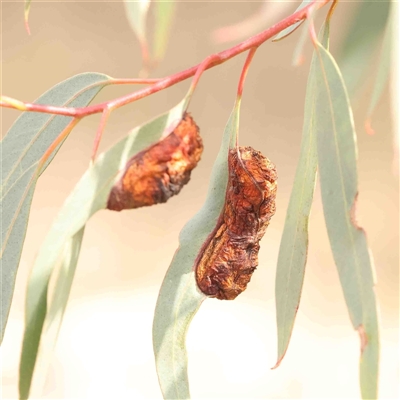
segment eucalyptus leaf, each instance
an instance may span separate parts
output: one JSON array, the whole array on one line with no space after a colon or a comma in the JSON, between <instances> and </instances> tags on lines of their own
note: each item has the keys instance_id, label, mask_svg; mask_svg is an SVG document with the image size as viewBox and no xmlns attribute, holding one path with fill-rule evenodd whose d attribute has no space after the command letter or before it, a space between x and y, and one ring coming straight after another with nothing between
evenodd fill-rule
<instances>
[{"instance_id":1,"label":"eucalyptus leaf","mask_svg":"<svg viewBox=\"0 0 400 400\"><path fill-rule=\"evenodd\" d=\"M57 147L49 157L41 171L37 170L39 162L48 148L73 118L42 113L24 112L15 122L0 143L0 151L2 155L2 167L0 208L2 222L1 273L2 286L1 297L1 337L3 335L12 299L16 275L26 231L30 207L37 179L54 157L61 145ZM85 73L74 76L60 83L41 96L35 103L58 106L82 107L88 105L102 88L110 79L107 75L95 73Z\"/></svg>"},{"instance_id":2,"label":"eucalyptus leaf","mask_svg":"<svg viewBox=\"0 0 400 400\"><path fill-rule=\"evenodd\" d=\"M301 29L301 33L295 48L294 53L293 51L292 65L295 66L302 64L303 60L303 56L304 48L308 38L309 38L309 20L306 20ZM311 19L311 15L315 12L315 8L312 8L310 17Z\"/></svg>"},{"instance_id":3,"label":"eucalyptus leaf","mask_svg":"<svg viewBox=\"0 0 400 400\"><path fill-rule=\"evenodd\" d=\"M35 374L35 378L33 382L33 393L42 393L51 359L52 354L56 344L62 321L66 308L81 248L84 232L84 226L69 241L66 245L61 258L61 265L59 269L58 274L53 290L52 298L50 300L42 336L41 347L36 363L36 369L40 374Z\"/></svg>"},{"instance_id":4,"label":"eucalyptus leaf","mask_svg":"<svg viewBox=\"0 0 400 400\"><path fill-rule=\"evenodd\" d=\"M349 94L353 96L363 79L367 79L367 74L368 68L373 61L373 57L376 51L379 39L385 28L389 13L390 1L384 0L371 1L365 0L358 4L352 23L345 36L345 38L338 53L338 62Z\"/></svg>"},{"instance_id":5,"label":"eucalyptus leaf","mask_svg":"<svg viewBox=\"0 0 400 400\"><path fill-rule=\"evenodd\" d=\"M55 336L57 337L63 316L64 315L77 264L84 234L84 226L73 236L65 246L61 264L53 291L53 295L49 303L50 305L48 312L47 324L45 328L48 332L55 326ZM50 343L45 337L43 343L45 344ZM55 343L56 339L52 342Z\"/></svg>"},{"instance_id":6,"label":"eucalyptus leaf","mask_svg":"<svg viewBox=\"0 0 400 400\"><path fill-rule=\"evenodd\" d=\"M150 0L141 0L137 1L128 0L124 0L126 15L130 24L132 29L137 36L142 46L145 45L147 46L146 31L146 23L148 11L150 4Z\"/></svg>"},{"instance_id":7,"label":"eucalyptus leaf","mask_svg":"<svg viewBox=\"0 0 400 400\"><path fill-rule=\"evenodd\" d=\"M44 323L49 324L49 318L54 318L47 312L47 299L49 282L53 271L62 257L71 253L65 253L66 246L79 235L89 218L96 212L106 207L109 194L121 171L132 157L159 140L174 129L181 120L189 100L186 98L174 108L140 127L135 128L130 134L96 159L95 163L86 171L64 204L44 242L38 254L28 283L26 307L26 324L21 357L19 382L20 398L28 399ZM68 284L59 304L56 308L61 309L65 306L68 296ZM72 263L70 266L69 280L73 279L73 272ZM78 257L79 247L76 242L74 257ZM57 325L61 324L61 316L57 321ZM50 343L46 343L46 347L52 347ZM54 307L50 304L50 310Z\"/></svg>"},{"instance_id":8,"label":"eucalyptus leaf","mask_svg":"<svg viewBox=\"0 0 400 400\"><path fill-rule=\"evenodd\" d=\"M283 39L288 36L296 30L304 21L305 20L301 20L283 30L277 35L273 38L273 41L278 41ZM294 12L294 13L302 9L312 2L314 0L303 0L302 2Z\"/></svg>"},{"instance_id":9,"label":"eucalyptus leaf","mask_svg":"<svg viewBox=\"0 0 400 400\"><path fill-rule=\"evenodd\" d=\"M29 34L29 28L28 21L30 9L31 4L31 0L25 0L24 3L24 15L25 23Z\"/></svg>"},{"instance_id":10,"label":"eucalyptus leaf","mask_svg":"<svg viewBox=\"0 0 400 400\"><path fill-rule=\"evenodd\" d=\"M169 36L175 12L176 4L175 0L161 0L154 3L155 11L155 21L154 44L154 59L158 61L164 57L167 46Z\"/></svg>"},{"instance_id":11,"label":"eucalyptus leaf","mask_svg":"<svg viewBox=\"0 0 400 400\"><path fill-rule=\"evenodd\" d=\"M387 84L389 78L389 74L392 62L392 50L394 35L394 19L391 15L388 20L384 36L382 43L381 53L380 53L378 70L377 71L375 83L369 107L367 113L367 118L370 118L376 107L382 95L384 89Z\"/></svg>"},{"instance_id":12,"label":"eucalyptus leaf","mask_svg":"<svg viewBox=\"0 0 400 400\"><path fill-rule=\"evenodd\" d=\"M357 225L355 217L358 188L356 138L352 113L345 85L337 64L331 55L321 44L316 43L318 62L315 70L316 96L316 114L315 122L317 135L318 168L320 173L322 200L329 239L347 306L353 326L360 334L361 346L360 369L360 383L362 398L367 399L378 398L379 335L376 298L375 300L373 265L367 243L365 232Z\"/></svg>"},{"instance_id":13,"label":"eucalyptus leaf","mask_svg":"<svg viewBox=\"0 0 400 400\"><path fill-rule=\"evenodd\" d=\"M202 208L183 228L179 237L179 247L176 252L162 284L156 306L153 325L153 345L159 382L164 399L190 399L189 385L187 369L187 356L185 344L186 336L190 323L206 296L198 290L194 270L195 262L205 242L215 229L224 206L228 179L228 159L229 149L234 144L238 129L240 104L237 102L226 126L218 156L214 164L206 200Z\"/></svg>"},{"instance_id":14,"label":"eucalyptus leaf","mask_svg":"<svg viewBox=\"0 0 400 400\"><path fill-rule=\"evenodd\" d=\"M278 0L274 1L266 0L262 0L259 8L251 15L242 19L241 17L240 22L221 27L214 31L212 35L217 43L225 43L235 41L240 41L248 38L248 37L256 34L267 27L277 22L281 16L285 15L292 7L292 3L285 0Z\"/></svg>"},{"instance_id":15,"label":"eucalyptus leaf","mask_svg":"<svg viewBox=\"0 0 400 400\"><path fill-rule=\"evenodd\" d=\"M25 0L24 3L24 9L26 16L29 12L30 7L31 3L31 0Z\"/></svg>"},{"instance_id":16,"label":"eucalyptus leaf","mask_svg":"<svg viewBox=\"0 0 400 400\"><path fill-rule=\"evenodd\" d=\"M318 162L316 144L316 92L318 88L315 81L315 73L317 57L314 51L310 67L306 92L302 140L300 154L289 204L279 250L275 287L278 346L278 358L275 368L279 366L287 350L292 333L300 301L304 278L308 247L308 224L313 198ZM320 36L323 45L327 48L329 44L329 21L322 26ZM304 24L304 31L308 33L309 21Z\"/></svg>"}]
</instances>

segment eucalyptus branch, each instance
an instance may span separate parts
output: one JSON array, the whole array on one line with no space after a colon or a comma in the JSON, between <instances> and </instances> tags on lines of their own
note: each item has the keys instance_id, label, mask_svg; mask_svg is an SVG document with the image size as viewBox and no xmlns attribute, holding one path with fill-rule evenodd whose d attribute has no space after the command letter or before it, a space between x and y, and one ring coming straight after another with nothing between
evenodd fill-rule
<instances>
[{"instance_id":1,"label":"eucalyptus branch","mask_svg":"<svg viewBox=\"0 0 400 400\"><path fill-rule=\"evenodd\" d=\"M111 113L112 109L110 107L106 107L108 108L105 108L102 114L101 120L98 128L96 134L93 146L92 154L91 158L92 162L94 162L98 149L105 127L107 121Z\"/></svg>"},{"instance_id":2,"label":"eucalyptus branch","mask_svg":"<svg viewBox=\"0 0 400 400\"><path fill-rule=\"evenodd\" d=\"M198 69L205 64L201 63L197 65L185 70L161 79L117 79L106 82L109 84L150 84L150 86L113 100L95 105L80 108L66 107L60 107L48 105L42 105L30 103L26 103L4 96L0 98L0 107L17 109L23 111L40 112L73 117L79 119L92 114L101 113L110 108L110 104L112 104L112 109L115 109L143 98L174 85L195 75ZM315 6L319 9L331 0L314 0L313 2L260 33L226 50L211 56L213 61L207 65L206 69L210 69L227 61L246 51L259 46L288 27L306 18L310 8Z\"/></svg>"},{"instance_id":3,"label":"eucalyptus branch","mask_svg":"<svg viewBox=\"0 0 400 400\"><path fill-rule=\"evenodd\" d=\"M32 177L37 179L48 159L55 149L67 138L69 134L76 125L80 122L80 118L73 118L69 123L57 137L47 149L39 161L38 165L36 169L36 173L39 175Z\"/></svg>"},{"instance_id":4,"label":"eucalyptus branch","mask_svg":"<svg viewBox=\"0 0 400 400\"><path fill-rule=\"evenodd\" d=\"M238 85L237 96L239 100L241 99L243 91L245 79L252 60L257 49L257 47L253 47L249 52L244 65L242 71Z\"/></svg>"}]
</instances>

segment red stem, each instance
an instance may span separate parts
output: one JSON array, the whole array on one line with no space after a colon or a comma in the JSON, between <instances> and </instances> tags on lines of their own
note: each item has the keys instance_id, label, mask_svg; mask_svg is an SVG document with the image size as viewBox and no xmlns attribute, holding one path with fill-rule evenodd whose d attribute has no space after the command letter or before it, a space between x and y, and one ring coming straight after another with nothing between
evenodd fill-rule
<instances>
[{"instance_id":1,"label":"red stem","mask_svg":"<svg viewBox=\"0 0 400 400\"><path fill-rule=\"evenodd\" d=\"M162 79L158 78L148 78L126 79L115 79L113 78L111 82L108 81L104 84L152 84L156 83Z\"/></svg>"},{"instance_id":2,"label":"red stem","mask_svg":"<svg viewBox=\"0 0 400 400\"><path fill-rule=\"evenodd\" d=\"M57 147L69 134L75 126L79 123L80 119L78 118L74 118L64 129L57 137L52 143L43 155L40 160L38 164L36 171L39 175L41 171L46 162L51 154Z\"/></svg>"},{"instance_id":3,"label":"red stem","mask_svg":"<svg viewBox=\"0 0 400 400\"><path fill-rule=\"evenodd\" d=\"M242 70L238 86L237 97L239 99L241 99L243 91L244 84L247 74L249 68L252 60L257 49L257 47L253 47L249 52Z\"/></svg>"},{"instance_id":4,"label":"red stem","mask_svg":"<svg viewBox=\"0 0 400 400\"><path fill-rule=\"evenodd\" d=\"M207 70L210 65L217 59L217 55L213 54L204 59L202 63L198 65L198 67L195 73L190 87L187 96L189 98L191 97L199 81L201 76L205 70Z\"/></svg>"},{"instance_id":5,"label":"red stem","mask_svg":"<svg viewBox=\"0 0 400 400\"><path fill-rule=\"evenodd\" d=\"M93 163L94 162L99 146L105 127L107 121L109 117L111 112L111 108L107 108L103 111L100 123L97 131L96 134L93 146L91 159Z\"/></svg>"},{"instance_id":6,"label":"red stem","mask_svg":"<svg viewBox=\"0 0 400 400\"><path fill-rule=\"evenodd\" d=\"M79 108L48 106L29 103L24 103L27 111L41 112L74 117L79 118L90 115L103 112L111 103L113 109L117 108L148 96L194 76L199 67L205 64L201 63L200 64L162 79L157 80L149 87L144 88L135 92L110 101L91 106ZM307 17L308 10L315 5L320 8L331 0L314 0L314 1L295 13L287 17L271 27L231 48L211 56L212 60L206 67L206 70L221 64L234 57L252 48L257 47L283 30L301 20ZM0 106L11 108L17 108L11 104L1 100Z\"/></svg>"}]
</instances>

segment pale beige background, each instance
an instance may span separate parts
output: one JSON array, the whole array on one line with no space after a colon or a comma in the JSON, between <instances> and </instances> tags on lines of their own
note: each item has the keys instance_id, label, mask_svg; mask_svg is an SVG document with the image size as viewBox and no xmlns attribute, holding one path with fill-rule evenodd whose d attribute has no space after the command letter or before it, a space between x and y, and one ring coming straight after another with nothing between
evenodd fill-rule
<instances>
[{"instance_id":1,"label":"pale beige background","mask_svg":"<svg viewBox=\"0 0 400 400\"><path fill-rule=\"evenodd\" d=\"M298 33L281 43L265 43L257 53L250 70L243 98L240 143L258 148L276 163L279 175L277 212L261 245L258 268L247 291L233 302L206 301L194 319L188 337L191 390L194 399L230 398L359 398L358 369L359 341L350 324L328 242L318 187L310 222L310 247L303 294L291 345L280 368L270 371L276 360L276 337L274 295L274 280L278 248L299 151L310 46L306 50L307 61L303 67L292 68L291 59ZM238 79L244 55L206 73L202 79L190 108L203 136L205 149L201 162L181 194L164 205L122 213L99 212L88 224L73 289L43 397L47 399L126 399L160 399L151 346L151 322L158 289L178 243L178 234L184 224L200 207L204 200L212 163L217 153L223 129L233 104ZM23 25L23 3L2 1L2 94L30 102L56 83L78 73L95 70L116 77L135 77L140 67L139 47L130 29L121 2L33 2L30 19L32 36L26 36ZM370 138L362 129L372 82L366 82L362 99L354 108L359 144L359 165L360 189L358 217L367 234L375 258L382 326L381 398L398 398L398 179L392 173L392 137L388 97L381 103L373 119L377 134ZM23 325L23 311L26 281L36 254L62 203L88 165L92 143L99 117L94 116L84 120L74 131L37 185L15 291L15 297L2 349L2 398L12 399L17 397L16 383ZM166 59L152 76L164 76L194 65L209 54L227 47L211 43L210 33L215 28L238 21L256 11L259 4L250 2L193 2L179 2ZM132 128L176 104L187 90L188 81L115 112L108 123L101 149L107 148ZM340 3L333 21L333 52L353 9L352 3ZM128 92L132 87L105 89L95 100L99 102ZM2 113L2 135L20 113L5 109Z\"/></svg>"}]
</instances>

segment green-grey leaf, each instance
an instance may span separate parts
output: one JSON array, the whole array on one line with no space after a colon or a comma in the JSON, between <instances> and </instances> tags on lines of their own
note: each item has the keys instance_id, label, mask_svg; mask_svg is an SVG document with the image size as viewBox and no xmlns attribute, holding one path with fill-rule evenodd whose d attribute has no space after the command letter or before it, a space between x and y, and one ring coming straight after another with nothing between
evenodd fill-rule
<instances>
[{"instance_id":1,"label":"green-grey leaf","mask_svg":"<svg viewBox=\"0 0 400 400\"><path fill-rule=\"evenodd\" d=\"M315 71L317 59L314 52L311 64L308 80L305 104L303 130L301 149L294 182L290 199L280 246L278 258L275 288L278 346L278 359L275 367L278 367L286 352L290 341L301 296L308 250L308 222L313 198L318 161L316 152L315 101L316 96ZM329 42L329 24L324 24L321 30L320 36L324 46L328 47ZM307 20L303 30L307 31L309 24Z\"/></svg>"},{"instance_id":2,"label":"green-grey leaf","mask_svg":"<svg viewBox=\"0 0 400 400\"><path fill-rule=\"evenodd\" d=\"M49 304L49 308L45 322L41 342L41 348L36 362L38 374L36 374L33 383L36 389L35 393L40 393L43 389L51 359L60 329L62 321L66 308L79 256L84 233L84 226L67 242L62 255L61 263L53 290L53 294Z\"/></svg>"},{"instance_id":3,"label":"green-grey leaf","mask_svg":"<svg viewBox=\"0 0 400 400\"><path fill-rule=\"evenodd\" d=\"M296 30L304 21L305 20L301 20L285 29L273 38L273 41L278 41L288 36ZM312 0L303 0L302 2L295 11L296 12L302 9L306 6L311 3Z\"/></svg>"},{"instance_id":4,"label":"green-grey leaf","mask_svg":"<svg viewBox=\"0 0 400 400\"><path fill-rule=\"evenodd\" d=\"M318 63L315 71L316 87L320 90L316 91L316 116L315 120L317 135L318 166L320 173L322 198L326 225L331 246L353 327L358 330L361 339L360 382L362 397L366 399L377 398L379 357L379 339L377 309L374 291L373 267L364 231L357 224L355 220L356 199L358 190L356 156L356 138L351 108L345 86L338 67L330 53L318 43L317 47Z\"/></svg>"},{"instance_id":5,"label":"green-grey leaf","mask_svg":"<svg viewBox=\"0 0 400 400\"><path fill-rule=\"evenodd\" d=\"M176 4L174 0L162 0L154 3L155 11L155 21L154 44L154 59L158 61L164 57L170 33L173 18L175 10Z\"/></svg>"},{"instance_id":6,"label":"green-grey leaf","mask_svg":"<svg viewBox=\"0 0 400 400\"><path fill-rule=\"evenodd\" d=\"M79 257L81 247L84 234L84 226L74 235L70 239L65 246L61 264L55 284L52 298L49 303L47 323L45 327L46 331L43 342L44 345L55 344L56 339L66 307L74 276ZM54 329L55 339L51 341L47 339L48 332Z\"/></svg>"},{"instance_id":7,"label":"green-grey leaf","mask_svg":"<svg viewBox=\"0 0 400 400\"><path fill-rule=\"evenodd\" d=\"M382 45L381 53L379 59L379 64L377 73L373 92L371 98L370 104L367 113L367 118L371 117L371 116L377 105L381 97L383 91L388 81L391 65L392 45L395 33L394 30L394 20L393 15L390 15L387 24L383 40Z\"/></svg>"},{"instance_id":8,"label":"green-grey leaf","mask_svg":"<svg viewBox=\"0 0 400 400\"><path fill-rule=\"evenodd\" d=\"M58 116L42 113L24 112L15 122L4 138L0 143L0 151L2 155L1 197L0 204L2 222L1 273L2 286L1 301L1 337L3 335L11 303L16 274L24 241L29 214L30 206L37 178L38 172L42 173L54 157L61 145L52 153L41 171L37 171L38 163L48 148L71 120L71 117ZM110 78L106 75L95 73L85 73L73 77L55 86L39 98L35 103L59 106L83 107L90 103L103 86L101 82L106 83Z\"/></svg>"},{"instance_id":9,"label":"green-grey leaf","mask_svg":"<svg viewBox=\"0 0 400 400\"><path fill-rule=\"evenodd\" d=\"M293 54L292 63L293 66L297 66L301 64L303 59L303 53L305 45L309 36L309 23L306 21L301 29L301 33L297 43Z\"/></svg>"},{"instance_id":10,"label":"green-grey leaf","mask_svg":"<svg viewBox=\"0 0 400 400\"><path fill-rule=\"evenodd\" d=\"M24 5L24 7L25 21L29 20L28 19L30 9L31 1L31 0L25 0Z\"/></svg>"},{"instance_id":11,"label":"green-grey leaf","mask_svg":"<svg viewBox=\"0 0 400 400\"><path fill-rule=\"evenodd\" d=\"M20 366L19 387L21 399L26 399L29 395L30 388L45 318L47 313L47 294L49 282L52 273L68 243L81 231L90 217L97 211L106 207L109 194L112 187L118 178L118 174L124 167L130 158L159 140L166 134L173 130L180 121L187 105L188 99L186 98L168 112L133 130L130 134L107 151L99 156L94 164L88 169L67 199L45 240L38 254L28 283L26 307L26 325L24 335Z\"/></svg>"},{"instance_id":12,"label":"green-grey leaf","mask_svg":"<svg viewBox=\"0 0 400 400\"><path fill-rule=\"evenodd\" d=\"M365 78L368 67L371 65L376 48L377 48L378 40L384 29L389 15L390 2L386 0L371 1L365 0L359 5L354 17L354 21L346 35L338 56L338 61L348 92L352 95L356 90L363 78Z\"/></svg>"},{"instance_id":13,"label":"green-grey leaf","mask_svg":"<svg viewBox=\"0 0 400 400\"><path fill-rule=\"evenodd\" d=\"M194 269L195 261L201 250L206 240L216 227L218 219L224 207L228 175L228 152L237 134L239 118L239 104L237 103L226 126L220 150L213 168L206 200L202 208L185 226L181 232L179 239L180 243L162 284L156 306L153 325L153 344L160 387L165 399L186 399L190 398L189 386L187 370L187 357L185 343L187 330L192 319L206 296L197 288Z\"/></svg>"},{"instance_id":14,"label":"green-grey leaf","mask_svg":"<svg viewBox=\"0 0 400 400\"><path fill-rule=\"evenodd\" d=\"M132 29L137 36L141 44L147 43L146 36L146 21L149 7L150 3L150 0L142 0L136 1L128 0L124 0L126 14Z\"/></svg>"}]
</instances>

